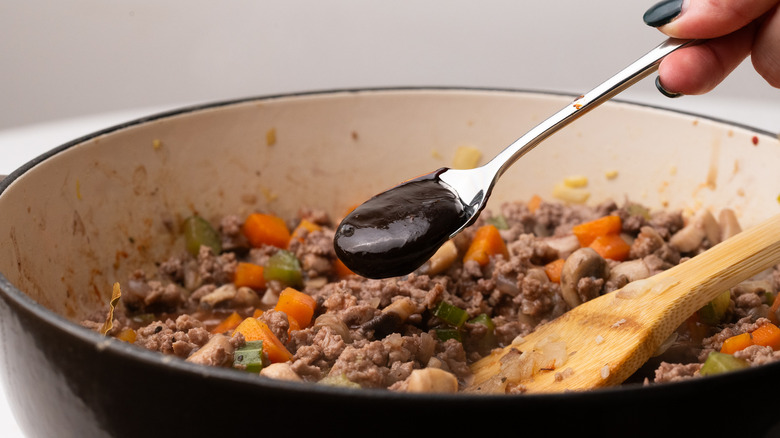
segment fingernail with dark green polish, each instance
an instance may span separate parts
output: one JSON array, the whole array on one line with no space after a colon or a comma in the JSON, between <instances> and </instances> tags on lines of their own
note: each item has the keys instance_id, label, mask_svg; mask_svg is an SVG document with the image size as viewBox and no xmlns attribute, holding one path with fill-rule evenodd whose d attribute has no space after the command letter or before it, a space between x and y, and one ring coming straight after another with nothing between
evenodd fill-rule
<instances>
[{"instance_id":1,"label":"fingernail with dark green polish","mask_svg":"<svg viewBox=\"0 0 780 438\"><path fill-rule=\"evenodd\" d=\"M660 77L658 75L655 80L655 85L658 90L659 91L665 96L669 98L678 98L682 96L684 95L682 93L672 92L669 91L664 88L660 81Z\"/></svg>"},{"instance_id":2,"label":"fingernail with dark green polish","mask_svg":"<svg viewBox=\"0 0 780 438\"><path fill-rule=\"evenodd\" d=\"M683 0L663 0L647 10L643 16L643 19L646 24L653 27L659 27L669 23L680 14L682 10Z\"/></svg>"}]
</instances>

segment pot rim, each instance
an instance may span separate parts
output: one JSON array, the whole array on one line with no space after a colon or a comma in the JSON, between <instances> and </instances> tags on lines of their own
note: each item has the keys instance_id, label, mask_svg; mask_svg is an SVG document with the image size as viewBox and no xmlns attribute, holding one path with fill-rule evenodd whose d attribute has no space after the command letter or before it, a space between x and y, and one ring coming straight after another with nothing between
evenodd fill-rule
<instances>
[{"instance_id":1,"label":"pot rim","mask_svg":"<svg viewBox=\"0 0 780 438\"><path fill-rule=\"evenodd\" d=\"M442 401L467 404L479 400L494 403L561 403L584 403L595 398L636 396L641 397L652 395L662 397L672 394L698 390L702 385L717 385L725 379L744 379L780 371L780 362L772 363L719 375L646 386L636 383L579 392L509 395L496 395L415 393L411 394L380 389L362 388L358 390L331 386L266 379L224 368L203 366L191 363L177 357L151 351L105 336L81 326L46 308L17 288L0 271L0 298L11 301L14 306L50 326L63 331L79 342L94 345L98 350L151 366L163 366L194 377L223 380L234 384L251 385L307 394L316 393L329 396L359 397L369 399L398 399L402 401ZM91 139L123 129L175 116L250 102L300 97L312 97L351 93L431 92L471 92L528 94L537 96L574 97L574 93L538 90L492 87L424 86L398 86L317 90L254 96L193 104L140 117L87 134L50 149L22 165L0 181L0 197L13 182L39 164L68 149ZM611 99L612 102L707 120L747 130L758 135L776 136L770 132L743 124L695 113L621 99Z\"/></svg>"}]
</instances>

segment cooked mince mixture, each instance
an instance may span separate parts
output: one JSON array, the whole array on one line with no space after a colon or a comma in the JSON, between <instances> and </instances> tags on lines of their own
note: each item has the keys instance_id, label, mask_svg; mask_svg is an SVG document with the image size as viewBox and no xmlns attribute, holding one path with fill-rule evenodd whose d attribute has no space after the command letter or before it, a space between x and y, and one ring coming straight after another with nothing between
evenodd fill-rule
<instances>
[{"instance_id":1,"label":"cooked mince mixture","mask_svg":"<svg viewBox=\"0 0 780 438\"><path fill-rule=\"evenodd\" d=\"M733 211L710 212L704 209L689 218L680 211L654 211L627 200L623 205L610 201L593 206L547 202L534 197L527 202L504 203L497 211L485 211L475 224L444 245L425 265L407 276L371 280L353 274L336 258L333 247L335 222L323 212L303 208L296 217L283 219L263 212L240 217L231 214L212 224L197 216L187 219L181 228L187 243L180 252L158 262L156 272L136 271L121 283L121 298L113 312L113 325L106 334L141 347L205 365L230 368L267 378L396 391L458 391L469 383L471 363L582 303L683 262L740 230ZM779 312L780 266L726 291L689 318L657 354L628 381L649 384L681 380L765 363L780 358ZM98 331L105 325L106 311L82 323ZM508 392L522 392L522 386L508 387Z\"/></svg>"}]
</instances>

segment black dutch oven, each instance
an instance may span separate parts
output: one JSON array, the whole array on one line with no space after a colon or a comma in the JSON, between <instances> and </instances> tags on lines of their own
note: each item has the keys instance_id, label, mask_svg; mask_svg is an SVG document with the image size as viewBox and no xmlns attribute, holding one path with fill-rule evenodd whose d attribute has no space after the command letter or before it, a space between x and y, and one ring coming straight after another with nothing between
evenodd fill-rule
<instances>
[{"instance_id":1,"label":"black dutch oven","mask_svg":"<svg viewBox=\"0 0 780 438\"><path fill-rule=\"evenodd\" d=\"M670 384L644 385L636 383L591 392L489 396L396 393L382 390L354 390L265 379L232 370L203 367L102 336L79 325L79 321L107 305L114 282L124 280L130 271L161 259L181 242L163 224L196 211L211 219L228 212L240 214L262 209L291 217L304 204L337 213L399 181L444 166L459 145L478 146L488 158L572 99L558 94L504 90L416 88L339 91L253 98L188 108L121 124L59 146L21 167L0 183L0 337L2 341L2 380L13 412L26 435L47 437L258 436L279 431L289 436L402 435L472 436L501 434L547 436L778 436L780 432L780 363ZM776 136L702 117L622 102L610 102L556 135L521 160L503 176L492 196L492 204L539 195L550 196L555 183L572 174L588 176L590 200L630 197L656 208L733 207L745 226L778 213L776 164L780 162L780 142ZM618 178L604 178L605 171L617 172Z\"/></svg>"}]
</instances>

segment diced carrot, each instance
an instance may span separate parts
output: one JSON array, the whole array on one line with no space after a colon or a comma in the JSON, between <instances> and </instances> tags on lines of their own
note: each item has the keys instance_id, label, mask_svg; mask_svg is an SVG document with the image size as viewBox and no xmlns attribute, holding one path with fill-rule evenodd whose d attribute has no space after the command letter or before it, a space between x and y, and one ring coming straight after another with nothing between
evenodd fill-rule
<instances>
[{"instance_id":1,"label":"diced carrot","mask_svg":"<svg viewBox=\"0 0 780 438\"><path fill-rule=\"evenodd\" d=\"M334 263L334 269L336 274L339 278L343 278L348 277L352 275L355 275L354 272L349 269L341 260L337 258Z\"/></svg>"},{"instance_id":2,"label":"diced carrot","mask_svg":"<svg viewBox=\"0 0 780 438\"><path fill-rule=\"evenodd\" d=\"M768 316L767 316L770 321L775 324L780 324L780 315L777 314L780 309L780 293L775 298L772 304L769 309Z\"/></svg>"},{"instance_id":3,"label":"diced carrot","mask_svg":"<svg viewBox=\"0 0 780 438\"><path fill-rule=\"evenodd\" d=\"M731 354L744 349L751 345L753 345L752 338L750 333L744 333L742 334L733 336L728 338L724 341L722 346L720 352L724 353Z\"/></svg>"},{"instance_id":4,"label":"diced carrot","mask_svg":"<svg viewBox=\"0 0 780 438\"><path fill-rule=\"evenodd\" d=\"M235 311L225 318L216 326L211 330L212 334L220 334L236 328L242 321L242 317Z\"/></svg>"},{"instance_id":5,"label":"diced carrot","mask_svg":"<svg viewBox=\"0 0 780 438\"><path fill-rule=\"evenodd\" d=\"M135 342L137 337L136 331L131 328L127 327L120 331L116 336L116 338L125 342L131 343L131 344Z\"/></svg>"},{"instance_id":6,"label":"diced carrot","mask_svg":"<svg viewBox=\"0 0 780 438\"><path fill-rule=\"evenodd\" d=\"M625 260L629 254L631 246L618 234L607 234L596 237L590 244L589 247L593 249L604 258L619 261Z\"/></svg>"},{"instance_id":7,"label":"diced carrot","mask_svg":"<svg viewBox=\"0 0 780 438\"><path fill-rule=\"evenodd\" d=\"M271 362L275 363L288 361L292 359L292 355L264 322L252 317L248 317L242 321L234 331L233 336L240 332L243 335L246 341L255 341L259 340L263 341L263 350Z\"/></svg>"},{"instance_id":8,"label":"diced carrot","mask_svg":"<svg viewBox=\"0 0 780 438\"><path fill-rule=\"evenodd\" d=\"M252 316L255 318L257 318L261 316L264 312L262 309L256 308L258 309L255 309Z\"/></svg>"},{"instance_id":9,"label":"diced carrot","mask_svg":"<svg viewBox=\"0 0 780 438\"><path fill-rule=\"evenodd\" d=\"M561 274L565 260L563 259L557 259L553 261L548 263L544 267L545 272L550 280L555 283L560 283Z\"/></svg>"},{"instance_id":10,"label":"diced carrot","mask_svg":"<svg viewBox=\"0 0 780 438\"><path fill-rule=\"evenodd\" d=\"M608 215L595 220L574 226L572 230L575 235L578 239L582 247L587 247L599 236L610 234L620 234L622 227L622 221L620 217L615 215Z\"/></svg>"},{"instance_id":11,"label":"diced carrot","mask_svg":"<svg viewBox=\"0 0 780 438\"><path fill-rule=\"evenodd\" d=\"M306 219L302 219L293 231L292 234L292 238L294 238L301 242L304 240L303 235L308 232L308 233L322 229L323 228L319 225Z\"/></svg>"},{"instance_id":12,"label":"diced carrot","mask_svg":"<svg viewBox=\"0 0 780 438\"><path fill-rule=\"evenodd\" d=\"M508 259L509 255L507 247L497 228L493 225L484 225L477 230L468 249L464 257L464 262L474 260L482 266L486 265L489 261L490 257L500 254Z\"/></svg>"},{"instance_id":13,"label":"diced carrot","mask_svg":"<svg viewBox=\"0 0 780 438\"><path fill-rule=\"evenodd\" d=\"M236 287L248 287L254 289L261 289L265 288L265 279L263 275L264 270L263 266L247 262L239 262L236 267L234 277L234 283Z\"/></svg>"},{"instance_id":14,"label":"diced carrot","mask_svg":"<svg viewBox=\"0 0 780 438\"><path fill-rule=\"evenodd\" d=\"M280 248L287 248L291 237L291 234L284 220L280 217L269 214L257 213L253 213L248 216L243 225L242 230L245 235L253 247L259 247L264 244L274 246Z\"/></svg>"},{"instance_id":15,"label":"diced carrot","mask_svg":"<svg viewBox=\"0 0 780 438\"><path fill-rule=\"evenodd\" d=\"M292 288L288 287L281 292L277 303L274 310L283 312L287 315L289 320L294 320L299 329L308 327L311 322L316 306L316 301L309 295Z\"/></svg>"},{"instance_id":16,"label":"diced carrot","mask_svg":"<svg viewBox=\"0 0 780 438\"><path fill-rule=\"evenodd\" d=\"M761 326L751 333L752 340L755 345L768 346L773 348L773 350L780 350L780 329L775 325L770 323Z\"/></svg>"},{"instance_id":17,"label":"diced carrot","mask_svg":"<svg viewBox=\"0 0 780 438\"><path fill-rule=\"evenodd\" d=\"M532 214L533 213L537 211L541 204L542 200L542 198L538 195L533 195L528 202L527 206Z\"/></svg>"}]
</instances>

